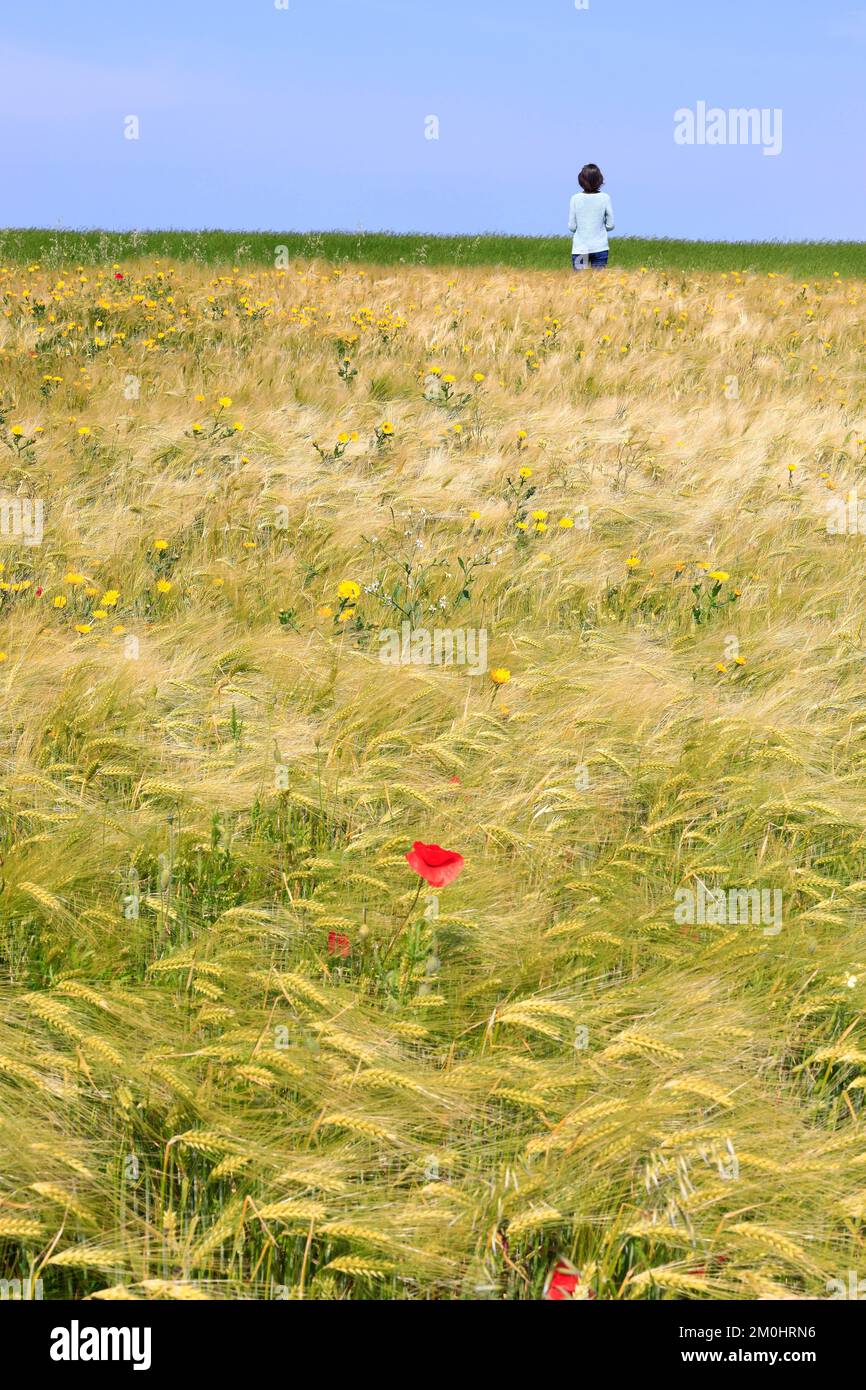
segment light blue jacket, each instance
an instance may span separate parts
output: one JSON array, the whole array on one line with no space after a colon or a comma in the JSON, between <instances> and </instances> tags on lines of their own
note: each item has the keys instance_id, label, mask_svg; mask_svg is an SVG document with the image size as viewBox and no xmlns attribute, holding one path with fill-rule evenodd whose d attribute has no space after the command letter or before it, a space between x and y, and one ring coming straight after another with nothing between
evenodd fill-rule
<instances>
[{"instance_id":1,"label":"light blue jacket","mask_svg":"<svg viewBox=\"0 0 866 1390\"><path fill-rule=\"evenodd\" d=\"M569 229L574 235L573 239L572 254L583 254L603 251L609 248L607 232L614 229L613 207L609 196L603 192L588 194L581 191L573 196L570 204Z\"/></svg>"}]
</instances>

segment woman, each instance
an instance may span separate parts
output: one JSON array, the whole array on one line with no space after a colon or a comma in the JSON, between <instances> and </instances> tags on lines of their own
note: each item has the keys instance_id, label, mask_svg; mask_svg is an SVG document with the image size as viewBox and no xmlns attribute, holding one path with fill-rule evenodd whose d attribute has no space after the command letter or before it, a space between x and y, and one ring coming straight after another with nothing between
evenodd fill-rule
<instances>
[{"instance_id":1,"label":"woman","mask_svg":"<svg viewBox=\"0 0 866 1390\"><path fill-rule=\"evenodd\" d=\"M604 182L603 175L596 164L586 164L579 175L580 192L572 197L570 206L569 229L573 234L572 262L574 271L585 269L588 264L593 270L603 270L607 267L609 251L608 232L614 229L613 209L609 195L600 191Z\"/></svg>"}]
</instances>

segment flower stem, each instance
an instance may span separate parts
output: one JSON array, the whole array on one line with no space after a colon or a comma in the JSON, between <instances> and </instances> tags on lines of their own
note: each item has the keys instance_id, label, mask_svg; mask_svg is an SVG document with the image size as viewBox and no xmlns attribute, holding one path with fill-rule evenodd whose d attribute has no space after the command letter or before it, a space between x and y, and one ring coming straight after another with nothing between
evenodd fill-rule
<instances>
[{"instance_id":1,"label":"flower stem","mask_svg":"<svg viewBox=\"0 0 866 1390\"><path fill-rule=\"evenodd\" d=\"M413 899L408 912L405 918L392 937L381 958L382 963L387 959L396 942L405 929L413 913L419 899L423 880L419 877L418 885L415 897Z\"/></svg>"}]
</instances>

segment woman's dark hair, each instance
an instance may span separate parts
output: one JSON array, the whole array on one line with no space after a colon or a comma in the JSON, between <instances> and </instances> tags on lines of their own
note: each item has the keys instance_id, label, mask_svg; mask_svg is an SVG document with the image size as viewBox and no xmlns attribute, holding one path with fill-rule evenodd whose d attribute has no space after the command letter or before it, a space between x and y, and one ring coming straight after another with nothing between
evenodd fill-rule
<instances>
[{"instance_id":1,"label":"woman's dark hair","mask_svg":"<svg viewBox=\"0 0 866 1390\"><path fill-rule=\"evenodd\" d=\"M596 193L604 183L604 179L601 171L597 165L591 163L584 166L579 175L579 183L582 190L588 193Z\"/></svg>"}]
</instances>

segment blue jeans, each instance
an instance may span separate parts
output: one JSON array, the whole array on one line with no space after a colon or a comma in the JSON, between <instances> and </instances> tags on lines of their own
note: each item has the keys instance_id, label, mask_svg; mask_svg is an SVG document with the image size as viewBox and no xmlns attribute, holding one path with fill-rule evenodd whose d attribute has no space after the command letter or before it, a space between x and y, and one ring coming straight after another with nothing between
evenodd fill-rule
<instances>
[{"instance_id":1,"label":"blue jeans","mask_svg":"<svg viewBox=\"0 0 866 1390\"><path fill-rule=\"evenodd\" d=\"M574 271L585 269L587 265L594 270L603 270L608 266L609 250L599 252L572 255L572 262Z\"/></svg>"}]
</instances>

